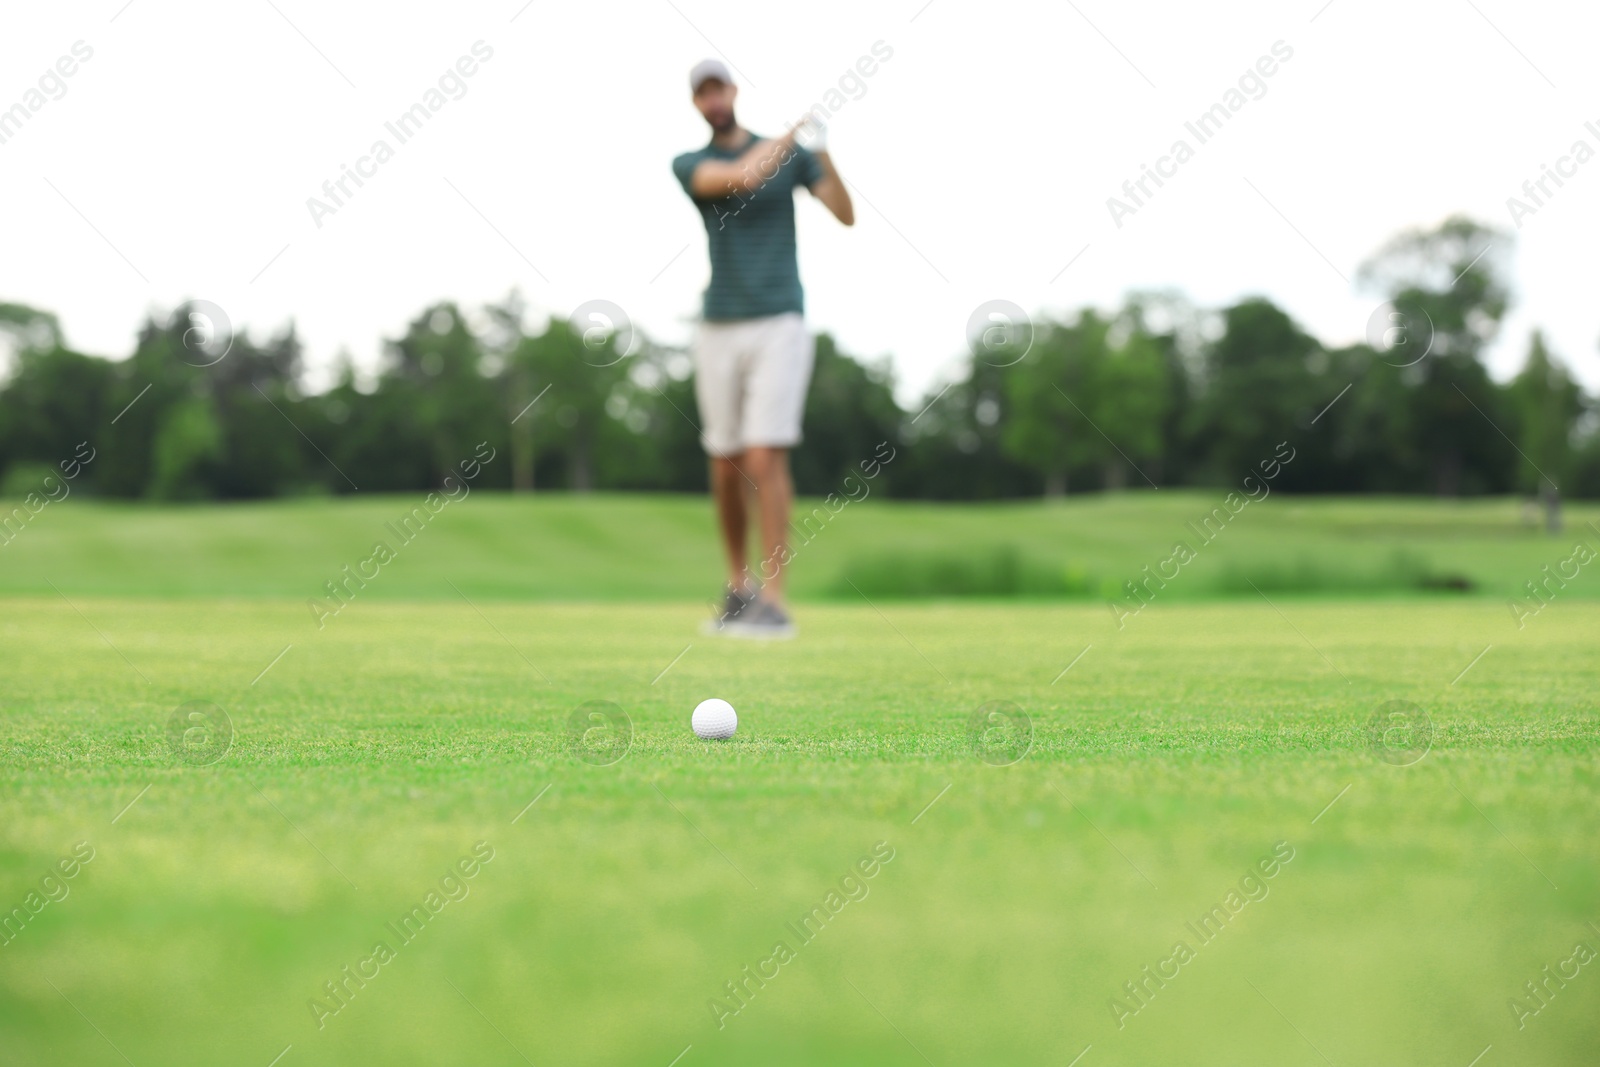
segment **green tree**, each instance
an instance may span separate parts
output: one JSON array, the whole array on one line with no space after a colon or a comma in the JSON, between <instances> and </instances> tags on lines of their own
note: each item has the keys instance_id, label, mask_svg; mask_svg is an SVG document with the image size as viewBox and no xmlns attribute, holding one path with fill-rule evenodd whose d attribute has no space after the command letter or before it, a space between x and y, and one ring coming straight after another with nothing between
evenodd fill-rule
<instances>
[{"instance_id":1,"label":"green tree","mask_svg":"<svg viewBox=\"0 0 1600 1067\"><path fill-rule=\"evenodd\" d=\"M1518 416L1520 465L1518 487L1537 496L1544 508L1547 531L1554 533L1561 529L1561 481L1565 481L1574 461L1573 440L1577 423L1585 408L1584 394L1563 365L1550 355L1541 331L1534 330L1524 368L1508 386Z\"/></svg>"},{"instance_id":2,"label":"green tree","mask_svg":"<svg viewBox=\"0 0 1600 1067\"><path fill-rule=\"evenodd\" d=\"M16 352L13 372L0 399L0 469L13 462L31 462L53 466L72 456L81 441L98 450L105 443L98 431L106 418L105 408L114 385L115 365L106 360L74 352L45 337L48 348L23 347ZM82 485L96 482L95 464L85 467Z\"/></svg>"},{"instance_id":3,"label":"green tree","mask_svg":"<svg viewBox=\"0 0 1600 1067\"><path fill-rule=\"evenodd\" d=\"M0 339L4 339L13 352L21 350L43 351L55 348L62 344L62 335L57 317L53 314L25 305L0 302Z\"/></svg>"},{"instance_id":4,"label":"green tree","mask_svg":"<svg viewBox=\"0 0 1600 1067\"><path fill-rule=\"evenodd\" d=\"M1038 495L1041 481L1034 469L1013 459L1003 446L1003 436L1010 421L1010 396L1006 385L1011 368L969 356L963 377L931 389L915 405L915 414L903 421L899 437L908 446L893 460L888 490L892 496L922 499L1001 499Z\"/></svg>"},{"instance_id":5,"label":"green tree","mask_svg":"<svg viewBox=\"0 0 1600 1067\"><path fill-rule=\"evenodd\" d=\"M348 488L307 443L306 435L316 432L316 406L301 397L299 386L302 364L302 347L292 324L261 348L240 333L225 357L202 372L213 400L219 437L209 477L211 495L226 498L264 497L304 489L311 471L317 471L316 479Z\"/></svg>"},{"instance_id":6,"label":"green tree","mask_svg":"<svg viewBox=\"0 0 1600 1067\"><path fill-rule=\"evenodd\" d=\"M1270 300L1254 296L1222 311L1222 335L1204 349L1199 397L1191 411L1190 440L1208 479L1232 484L1273 455L1277 444L1294 436L1313 416L1326 390L1315 371L1314 363L1325 359L1321 345Z\"/></svg>"},{"instance_id":7,"label":"green tree","mask_svg":"<svg viewBox=\"0 0 1600 1067\"><path fill-rule=\"evenodd\" d=\"M1042 474L1047 498L1065 494L1071 470L1099 469L1109 489L1126 484L1128 464L1160 456L1163 418L1168 408L1170 386L1166 361L1160 343L1125 317L1118 321L1107 320L1086 308L1072 325L1044 323L1026 357L1006 371L1010 413L1002 439L1008 454Z\"/></svg>"},{"instance_id":8,"label":"green tree","mask_svg":"<svg viewBox=\"0 0 1600 1067\"><path fill-rule=\"evenodd\" d=\"M206 480L208 466L222 454L222 433L209 397L198 395L185 398L163 408L151 446L150 477L146 492L151 498L164 500L197 499L209 495Z\"/></svg>"},{"instance_id":9,"label":"green tree","mask_svg":"<svg viewBox=\"0 0 1600 1067\"><path fill-rule=\"evenodd\" d=\"M200 443L210 436L195 428L216 422L215 414L197 415L193 405L208 406L212 403L205 367L195 365L196 358L183 343L191 324L181 311L163 322L149 315L140 331L133 355L116 365L102 414L109 420L99 428L98 435L106 443L94 465L100 489L110 495L133 498L177 492L188 495L198 493L210 475L211 450ZM158 486L156 478L157 440L165 432L168 438L164 453L168 466ZM188 415L177 415L177 409L189 405Z\"/></svg>"},{"instance_id":10,"label":"green tree","mask_svg":"<svg viewBox=\"0 0 1600 1067\"><path fill-rule=\"evenodd\" d=\"M531 406L539 400L541 387L536 388L532 378L532 368L528 360L516 358L519 349L527 339L525 324L528 304L518 290L514 289L500 302L486 308L490 328L483 340L486 355L499 367L498 376L507 429L510 482L513 492L526 492L534 489L534 468L535 452L534 429L537 419L529 417Z\"/></svg>"},{"instance_id":11,"label":"green tree","mask_svg":"<svg viewBox=\"0 0 1600 1067\"><path fill-rule=\"evenodd\" d=\"M1072 326L1042 322L1036 326L1033 346L1019 362L1007 369L1006 388L1011 410L1001 438L1007 454L1043 475L1045 497L1056 498L1066 494L1071 470L1093 461L1098 451L1088 439L1094 432L1087 413L1098 405L1103 363L1108 359L1106 336L1108 325L1087 309Z\"/></svg>"},{"instance_id":12,"label":"green tree","mask_svg":"<svg viewBox=\"0 0 1600 1067\"><path fill-rule=\"evenodd\" d=\"M1171 407L1173 384L1166 339L1148 333L1132 315L1120 315L1108 337L1107 359L1102 363L1095 418L1096 436L1100 440L1099 455L1107 489L1120 489L1129 481L1128 466L1136 465L1141 479L1151 477L1150 469L1159 470L1165 439L1164 422Z\"/></svg>"},{"instance_id":13,"label":"green tree","mask_svg":"<svg viewBox=\"0 0 1600 1067\"><path fill-rule=\"evenodd\" d=\"M536 397L538 402L517 420L530 422L528 436L532 451L526 466L529 489L532 485L531 472L541 454L560 457L566 470L566 485L579 492L595 488L597 452L628 431L607 414L607 401L628 373L629 353L620 347L631 339L618 333L577 333L567 321L551 317L541 335L521 337L508 357L508 369L517 385L515 395L530 394L524 405Z\"/></svg>"},{"instance_id":14,"label":"green tree","mask_svg":"<svg viewBox=\"0 0 1600 1067\"><path fill-rule=\"evenodd\" d=\"M692 358L685 351L640 338L637 352L628 358L628 371L613 387L604 404L608 420L603 438L607 445L598 454L597 484L606 488L691 492L703 492L709 487L708 467L699 436Z\"/></svg>"},{"instance_id":15,"label":"green tree","mask_svg":"<svg viewBox=\"0 0 1600 1067\"><path fill-rule=\"evenodd\" d=\"M460 476L459 463L472 456L476 444L484 439L487 425L501 425L497 417L500 408L491 381L484 375L484 351L462 312L452 303L441 303L428 308L410 324L404 337L387 345L379 392L407 407L412 425L425 439L428 469L425 485L436 486L448 475Z\"/></svg>"},{"instance_id":16,"label":"green tree","mask_svg":"<svg viewBox=\"0 0 1600 1067\"><path fill-rule=\"evenodd\" d=\"M1381 361L1380 353L1364 343L1327 352L1328 366L1312 415L1305 448L1295 445L1298 456L1284 473L1282 485L1324 492L1362 492L1403 493L1425 491L1433 485L1429 460L1411 426L1410 391L1401 381L1402 371Z\"/></svg>"},{"instance_id":17,"label":"green tree","mask_svg":"<svg viewBox=\"0 0 1600 1067\"><path fill-rule=\"evenodd\" d=\"M1161 353L1166 386L1166 410L1160 421L1160 445L1146 472L1156 484L1183 480L1196 464L1188 446L1188 419L1196 398L1196 384L1202 374L1208 324L1214 313L1197 308L1188 298L1173 290L1130 292L1118 322L1146 336Z\"/></svg>"},{"instance_id":18,"label":"green tree","mask_svg":"<svg viewBox=\"0 0 1600 1067\"><path fill-rule=\"evenodd\" d=\"M1447 495L1506 487L1515 456L1498 429L1510 422L1500 394L1481 363L1482 350L1495 335L1509 305L1509 291L1503 276L1511 239L1501 231L1461 216L1453 216L1434 229L1414 229L1398 235L1361 268L1360 281L1385 293L1401 317L1412 344L1431 341L1431 348L1404 367L1400 381L1409 391L1411 445L1428 460L1436 493Z\"/></svg>"},{"instance_id":19,"label":"green tree","mask_svg":"<svg viewBox=\"0 0 1600 1067\"><path fill-rule=\"evenodd\" d=\"M804 410L803 441L794 453L792 467L797 492L821 496L839 490L845 476L854 473L859 480L862 474L860 463L873 457L880 442L899 442L898 424L903 416L892 393L892 376L887 362L868 366L839 351L834 339L828 333L817 336L815 363ZM890 462L883 488L893 484L894 464Z\"/></svg>"}]
</instances>

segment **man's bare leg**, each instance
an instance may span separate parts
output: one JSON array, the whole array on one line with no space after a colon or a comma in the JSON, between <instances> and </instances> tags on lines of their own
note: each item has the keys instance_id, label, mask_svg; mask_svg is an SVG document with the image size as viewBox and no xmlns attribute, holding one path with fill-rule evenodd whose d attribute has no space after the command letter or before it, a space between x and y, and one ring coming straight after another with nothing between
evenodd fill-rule
<instances>
[{"instance_id":1,"label":"man's bare leg","mask_svg":"<svg viewBox=\"0 0 1600 1067\"><path fill-rule=\"evenodd\" d=\"M792 510L793 492L786 447L750 447L744 454L740 465L754 484L764 551L760 572L764 582L763 593L766 598L781 607L784 602L784 570L787 557L787 533Z\"/></svg>"},{"instance_id":2,"label":"man's bare leg","mask_svg":"<svg viewBox=\"0 0 1600 1067\"><path fill-rule=\"evenodd\" d=\"M710 459L710 479L728 564L729 585L737 591L744 592L749 583L747 548L748 521L745 494L747 487L746 477L740 466L741 455L732 457L719 455Z\"/></svg>"}]
</instances>

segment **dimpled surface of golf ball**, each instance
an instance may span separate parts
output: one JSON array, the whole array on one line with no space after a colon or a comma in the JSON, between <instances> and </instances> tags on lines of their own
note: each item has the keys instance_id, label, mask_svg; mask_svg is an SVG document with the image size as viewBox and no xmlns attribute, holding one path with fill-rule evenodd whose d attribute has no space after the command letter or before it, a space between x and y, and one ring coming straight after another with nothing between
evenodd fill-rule
<instances>
[{"instance_id":1,"label":"dimpled surface of golf ball","mask_svg":"<svg viewBox=\"0 0 1600 1067\"><path fill-rule=\"evenodd\" d=\"M700 738L709 740L731 738L735 732L737 725L737 715L731 704L724 700L715 697L701 702L693 711L691 722L694 733Z\"/></svg>"}]
</instances>

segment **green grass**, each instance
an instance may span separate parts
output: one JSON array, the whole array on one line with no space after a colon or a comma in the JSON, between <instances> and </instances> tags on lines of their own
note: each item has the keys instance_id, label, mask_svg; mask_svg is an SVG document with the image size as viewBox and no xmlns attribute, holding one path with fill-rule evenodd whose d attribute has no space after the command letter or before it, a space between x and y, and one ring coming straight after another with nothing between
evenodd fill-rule
<instances>
[{"instance_id":1,"label":"green grass","mask_svg":"<svg viewBox=\"0 0 1600 1067\"><path fill-rule=\"evenodd\" d=\"M847 509L796 564L807 585L797 641L765 647L699 637L697 598L716 577L703 503L638 500L515 502L483 496L445 513L339 615L316 629L299 582L333 576L395 501L185 511L53 505L0 554L7 597L0 642L0 914L17 905L80 840L96 855L0 952L0 1046L5 1064L259 1064L308 1064L583 1063L700 1064L1068 1064L1143 1064L1414 1064L1523 1063L1588 1064L1600 1035L1600 960L1585 967L1519 1030L1506 1002L1583 942L1600 949L1600 700L1600 609L1580 579L1520 630L1497 596L1162 598L1119 630L1101 603L834 603L818 597L873 526L936 550L998 526L988 509ZM1399 541L1493 585L1567 552L1505 525L1507 509L1283 501L1275 547L1287 556L1337 544L1380 561ZM1012 507L1001 531L1032 555L1050 552L1050 531L1099 568L1143 558L1144 544L1117 544L1183 510L1163 495L1058 509ZM231 749L208 767L182 763L167 742L168 717L193 699L225 707L236 730ZM615 701L632 720L632 745L618 763L596 767L576 757L566 717L591 700ZM1389 700L1414 701L1432 720L1432 749L1412 766L1386 764L1368 743L1368 720ZM993 767L975 753L968 721L978 706L1003 699L1031 717L1033 745L1017 764ZM495 855L408 945L386 930L481 840ZM1295 854L1209 945L1186 930L1281 841ZM881 841L894 855L808 944L788 929ZM382 938L397 954L320 1030L307 1003ZM795 956L719 1030L707 1002L782 939ZM1183 939L1196 955L1119 1030L1107 1002ZM693 703L717 694L740 708L741 732L729 743L699 743L686 728ZM1300 506L1321 512L1300 541L1284 534ZM1466 518L1451 537L1440 510Z\"/></svg>"},{"instance_id":2,"label":"green grass","mask_svg":"<svg viewBox=\"0 0 1600 1067\"><path fill-rule=\"evenodd\" d=\"M419 495L186 507L114 504L73 497L47 506L0 549L0 595L68 593L127 596L317 596L347 565L355 568L382 538L398 556L359 595L367 599L458 598L450 582L475 599L702 601L715 593L718 558L709 503L693 497L547 495L522 498L477 491L445 507L406 545L387 528L422 503ZM906 560L957 560L1000 547L1059 576L1066 595L1105 597L1170 557L1181 539L1197 554L1161 597L1171 600L1257 596L1240 577L1278 588L1360 595L1414 586L1426 575L1467 577L1480 595L1505 598L1568 557L1581 537L1600 552L1600 505L1569 505L1566 532L1552 537L1525 523L1515 500L1457 501L1270 497L1246 507L1206 543L1192 527L1224 500L1221 492L1163 490L1080 498L1065 504L944 505L885 502L874 496L832 514L817 500L798 508L793 593L799 600L858 599L841 578L893 556ZM1600 581L1588 576L1562 595L1575 598L1600 596Z\"/></svg>"}]
</instances>

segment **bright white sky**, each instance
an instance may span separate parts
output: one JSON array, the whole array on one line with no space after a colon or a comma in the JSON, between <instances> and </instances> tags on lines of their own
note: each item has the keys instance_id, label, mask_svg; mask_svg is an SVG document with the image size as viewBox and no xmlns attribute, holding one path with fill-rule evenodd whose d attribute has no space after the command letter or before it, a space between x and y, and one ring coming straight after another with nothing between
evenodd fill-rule
<instances>
[{"instance_id":1,"label":"bright white sky","mask_svg":"<svg viewBox=\"0 0 1600 1067\"><path fill-rule=\"evenodd\" d=\"M801 263L810 320L860 357L892 355L905 402L948 374L964 349L967 316L990 298L1058 315L1087 304L1114 307L1129 289L1176 287L1204 306L1264 293L1330 344L1358 340L1379 297L1354 290L1356 267L1396 231L1461 212L1510 228L1506 199L1583 139L1600 150L1600 13L1593 4L1490 0L1309 0L1214 3L1011 0L810 0L802 6L707 0L312 3L307 0L89 0L72 4L8 4L0 15L0 110L16 103L80 39L94 54L0 151L0 194L6 207L0 297L56 311L75 347L121 358L144 314L192 298L211 300L258 335L296 318L320 387L341 348L367 366L426 304L445 297L475 307L519 287L535 311L565 313L587 299L611 299L660 340L683 342L707 276L704 230L670 172L670 158L708 136L689 100L685 72L701 57L720 54L742 77L740 121L757 132L780 132L881 40L894 52L830 124L834 161L856 190L858 226L848 231L800 194ZM1585 164L1517 233L1514 310L1491 361L1499 377L1518 367L1535 324L1590 388L1599 388L1600 158ZM1294 50L1254 99L1119 230L1105 204L1280 39ZM481 38L494 54L406 145L384 130ZM383 136L397 151L319 230L305 201Z\"/></svg>"}]
</instances>

